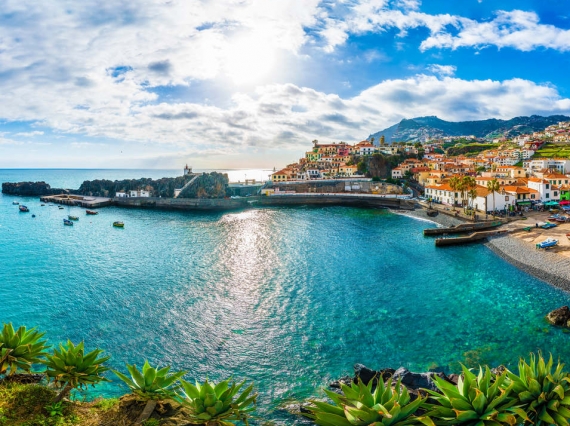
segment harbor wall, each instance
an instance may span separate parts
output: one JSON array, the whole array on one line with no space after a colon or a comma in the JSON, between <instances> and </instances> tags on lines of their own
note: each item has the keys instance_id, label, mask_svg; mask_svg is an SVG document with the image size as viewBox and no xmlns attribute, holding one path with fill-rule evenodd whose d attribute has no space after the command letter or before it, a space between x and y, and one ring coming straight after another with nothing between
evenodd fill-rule
<instances>
[{"instance_id":1,"label":"harbor wall","mask_svg":"<svg viewBox=\"0 0 570 426\"><path fill-rule=\"evenodd\" d=\"M251 200L253 205L270 206L296 206L301 205L334 206L347 206L362 207L385 208L410 210L414 210L415 206L415 201L407 199L384 197L379 196L330 194L301 195L291 194L292 195L266 196L261 196Z\"/></svg>"},{"instance_id":2,"label":"harbor wall","mask_svg":"<svg viewBox=\"0 0 570 426\"><path fill-rule=\"evenodd\" d=\"M188 210L227 210L242 209L248 206L247 200L237 199L225 199L191 198L168 198L146 197L115 197L112 202L117 206L123 207L150 208Z\"/></svg>"}]
</instances>

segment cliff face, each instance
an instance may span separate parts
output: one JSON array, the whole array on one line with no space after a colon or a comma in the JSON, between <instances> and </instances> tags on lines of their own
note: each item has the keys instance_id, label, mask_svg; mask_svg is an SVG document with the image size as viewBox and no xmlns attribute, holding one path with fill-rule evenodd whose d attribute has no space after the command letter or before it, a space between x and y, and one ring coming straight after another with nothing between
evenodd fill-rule
<instances>
[{"instance_id":1,"label":"cliff face","mask_svg":"<svg viewBox=\"0 0 570 426\"><path fill-rule=\"evenodd\" d=\"M198 176L194 182L182 191L178 198L223 198L228 196L227 190L229 179L227 174L213 172L211 173L206 173Z\"/></svg>"},{"instance_id":2,"label":"cliff face","mask_svg":"<svg viewBox=\"0 0 570 426\"><path fill-rule=\"evenodd\" d=\"M181 188L191 179L190 175L173 178L163 178L155 180L148 178L119 180L115 181L105 180L84 181L76 193L82 195L109 197L114 197L117 192L127 192L133 190L146 190L150 192L153 197L173 198L174 194L174 189Z\"/></svg>"},{"instance_id":3,"label":"cliff face","mask_svg":"<svg viewBox=\"0 0 570 426\"><path fill-rule=\"evenodd\" d=\"M22 182L14 183L6 182L2 183L2 194L25 196L38 196L59 194L64 193L68 193L69 191L63 189L55 188L51 188L50 185L42 181L40 182Z\"/></svg>"}]
</instances>

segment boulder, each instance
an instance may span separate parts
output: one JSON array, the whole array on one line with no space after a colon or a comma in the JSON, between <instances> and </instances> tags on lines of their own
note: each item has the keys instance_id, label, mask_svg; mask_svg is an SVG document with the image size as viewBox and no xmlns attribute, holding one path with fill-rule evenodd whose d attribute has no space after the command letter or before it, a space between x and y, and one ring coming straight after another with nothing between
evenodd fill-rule
<instances>
[{"instance_id":1,"label":"boulder","mask_svg":"<svg viewBox=\"0 0 570 426\"><path fill-rule=\"evenodd\" d=\"M564 306L554 310L547 314L546 318L549 323L553 325L566 327L570 327L570 309L568 306Z\"/></svg>"},{"instance_id":2,"label":"boulder","mask_svg":"<svg viewBox=\"0 0 570 426\"><path fill-rule=\"evenodd\" d=\"M437 376L447 381L449 381L446 376L442 373L429 372L425 373L415 373L411 372L404 367L400 367L399 369L394 372L393 376L394 381L401 380L401 383L409 389L417 390L420 389L428 389L434 391L439 391L434 382L432 377Z\"/></svg>"}]
</instances>

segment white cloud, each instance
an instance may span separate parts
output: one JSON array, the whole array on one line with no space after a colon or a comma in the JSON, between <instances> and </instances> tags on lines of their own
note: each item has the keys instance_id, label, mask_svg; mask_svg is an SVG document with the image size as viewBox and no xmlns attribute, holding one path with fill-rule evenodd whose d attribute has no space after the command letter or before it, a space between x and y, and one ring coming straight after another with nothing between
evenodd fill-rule
<instances>
[{"instance_id":1,"label":"white cloud","mask_svg":"<svg viewBox=\"0 0 570 426\"><path fill-rule=\"evenodd\" d=\"M481 22L460 16L445 14L431 15L418 11L419 4L410 1L406 7L399 2L392 4L379 2L373 7L364 1L351 8L347 14L336 19L329 18L321 34L327 41L325 50L330 51L347 40L350 34L361 34L369 32L382 32L392 28L398 29L403 38L409 30L417 28L427 28L431 33L420 45L421 50L436 48L456 49L462 47L477 47L495 46L499 48L508 47L523 51L530 51L541 47L564 51L570 50L570 30L561 29L552 25L541 24L537 13L518 10L497 12L495 18L489 21ZM361 5L368 4L367 8Z\"/></svg>"},{"instance_id":2,"label":"white cloud","mask_svg":"<svg viewBox=\"0 0 570 426\"><path fill-rule=\"evenodd\" d=\"M442 76L452 76L456 73L457 67L452 65L446 65L432 64L427 67L428 70L437 75Z\"/></svg>"},{"instance_id":3,"label":"white cloud","mask_svg":"<svg viewBox=\"0 0 570 426\"><path fill-rule=\"evenodd\" d=\"M42 131L32 131L30 132L20 132L15 134L15 136L28 137L40 136L44 134L44 132Z\"/></svg>"}]
</instances>

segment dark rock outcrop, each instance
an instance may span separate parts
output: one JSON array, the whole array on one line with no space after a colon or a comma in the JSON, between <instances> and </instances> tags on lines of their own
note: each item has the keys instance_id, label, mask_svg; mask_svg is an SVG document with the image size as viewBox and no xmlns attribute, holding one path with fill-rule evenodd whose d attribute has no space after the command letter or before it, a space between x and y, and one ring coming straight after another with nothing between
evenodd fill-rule
<instances>
[{"instance_id":1,"label":"dark rock outcrop","mask_svg":"<svg viewBox=\"0 0 570 426\"><path fill-rule=\"evenodd\" d=\"M50 185L45 182L41 181L42 182L19 182L15 183L7 182L2 183L2 193L7 195L30 196L35 196L52 195L66 193L70 192L67 190L56 188L51 188Z\"/></svg>"},{"instance_id":2,"label":"dark rock outcrop","mask_svg":"<svg viewBox=\"0 0 570 426\"><path fill-rule=\"evenodd\" d=\"M546 318L549 323L553 325L566 327L570 327L570 309L568 306L564 306L554 310L547 314Z\"/></svg>"}]
</instances>

